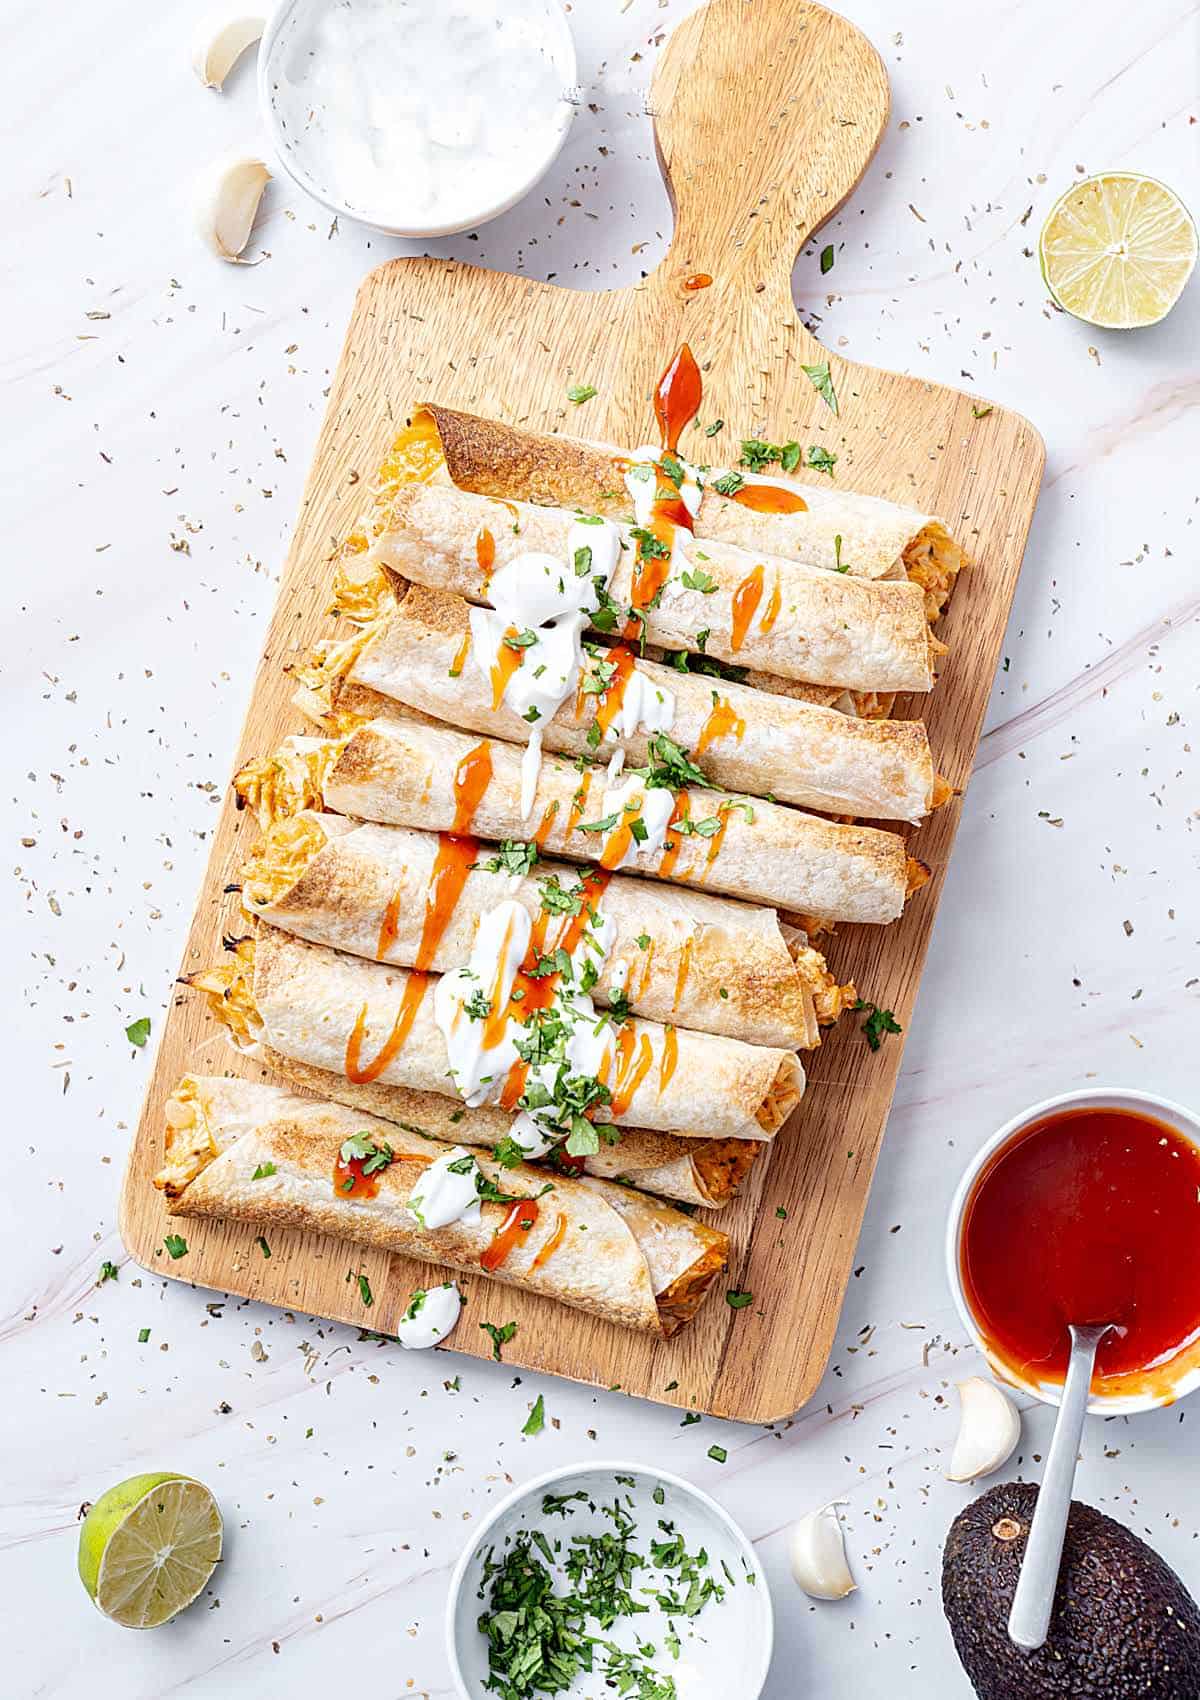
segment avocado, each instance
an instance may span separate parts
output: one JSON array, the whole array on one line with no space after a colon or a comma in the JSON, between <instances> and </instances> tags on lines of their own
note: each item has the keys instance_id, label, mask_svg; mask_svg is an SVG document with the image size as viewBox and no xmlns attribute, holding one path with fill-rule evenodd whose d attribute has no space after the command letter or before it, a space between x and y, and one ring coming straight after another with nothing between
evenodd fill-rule
<instances>
[{"instance_id":1,"label":"avocado","mask_svg":"<svg viewBox=\"0 0 1200 1700\"><path fill-rule=\"evenodd\" d=\"M1200 1610L1175 1573L1151 1548L1118 1522L1075 1500L1071 1504L1049 1637L1043 1648L1029 1653L1008 1640L1007 1621L1038 1491L1034 1484L1006 1483L992 1488L963 1510L952 1524L944 1547L942 1581L943 1605L960 1658L980 1700L1158 1700L1200 1700Z\"/></svg>"}]
</instances>

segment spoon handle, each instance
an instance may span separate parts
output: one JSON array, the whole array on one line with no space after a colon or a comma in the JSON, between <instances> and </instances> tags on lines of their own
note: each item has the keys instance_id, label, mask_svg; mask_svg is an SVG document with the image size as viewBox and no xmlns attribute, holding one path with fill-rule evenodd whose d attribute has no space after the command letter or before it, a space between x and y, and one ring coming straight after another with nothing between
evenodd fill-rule
<instances>
[{"instance_id":1,"label":"spoon handle","mask_svg":"<svg viewBox=\"0 0 1200 1700\"><path fill-rule=\"evenodd\" d=\"M1071 1499L1078 1452L1088 1401L1098 1339L1093 1331L1072 1331L1073 1343L1059 1412L1027 1541L1008 1622L1008 1635L1013 1642L1030 1651L1041 1647L1047 1639Z\"/></svg>"}]
</instances>

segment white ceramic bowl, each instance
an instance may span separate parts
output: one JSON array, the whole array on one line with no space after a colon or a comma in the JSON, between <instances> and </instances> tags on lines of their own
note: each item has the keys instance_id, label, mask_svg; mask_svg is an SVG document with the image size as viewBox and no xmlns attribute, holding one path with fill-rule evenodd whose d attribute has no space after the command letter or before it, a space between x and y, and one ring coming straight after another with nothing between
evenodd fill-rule
<instances>
[{"instance_id":1,"label":"white ceramic bowl","mask_svg":"<svg viewBox=\"0 0 1200 1700\"><path fill-rule=\"evenodd\" d=\"M709 1496L677 1476L633 1463L606 1461L550 1471L516 1489L491 1511L461 1555L451 1578L446 1615L447 1655L456 1693L464 1700L490 1700L483 1683L488 1671L487 1641L477 1628L484 1557L491 1548L502 1551L506 1536L539 1526L566 1543L572 1534L611 1531L613 1522L582 1507L577 1515L542 1517L541 1504L545 1493L570 1494L582 1489L597 1506L611 1502L617 1494L633 1496L637 1549L648 1553L651 1536L659 1537L658 1518L671 1519L691 1552L704 1545L715 1580L725 1584L722 1559L737 1580L721 1602L712 1601L693 1619L676 1618L683 1645L678 1664L665 1653L654 1613L633 1619L639 1637L659 1646L654 1668L675 1674L690 1700L757 1700L767 1677L773 1646L773 1614L769 1590L752 1544L725 1511ZM603 1678L587 1678L588 1692L599 1691ZM757 1577L753 1586L741 1580L748 1571ZM651 1496L660 1487L665 1499L660 1505ZM609 1634L622 1641L619 1624ZM697 1632L690 1642L684 1625ZM617 1477L633 1478L632 1488Z\"/></svg>"},{"instance_id":2,"label":"white ceramic bowl","mask_svg":"<svg viewBox=\"0 0 1200 1700\"><path fill-rule=\"evenodd\" d=\"M314 168L314 148L300 136L290 137L274 93L291 35L302 28L307 17L331 5L334 0L274 0L259 46L257 64L258 99L261 117L280 167L299 187L333 212L392 235L413 238L433 238L475 228L504 213L526 195L543 176L560 151L574 117L577 62L574 43L561 0L521 0L522 19L540 36L539 50L550 64L564 94L547 117L545 147L527 155L519 171L482 185L477 203L459 206L454 216L444 219L414 217L403 213L399 196L394 207L343 198ZM496 0L497 11L512 21L516 0ZM339 66L339 73L352 80L356 72L354 63ZM440 6L443 0L430 0L431 6ZM505 99L505 91L497 90L497 98Z\"/></svg>"},{"instance_id":3,"label":"white ceramic bowl","mask_svg":"<svg viewBox=\"0 0 1200 1700\"><path fill-rule=\"evenodd\" d=\"M1026 1381L990 1350L968 1302L961 1274L961 1245L966 1208L976 1182L993 1156L1027 1128L1062 1109L1121 1109L1144 1114L1165 1124L1200 1152L1200 1117L1173 1101L1143 1091L1121 1088L1097 1088L1063 1094L1044 1100L1010 1120L982 1146L964 1172L950 1209L945 1246L947 1278L963 1323L997 1378L1053 1406L1061 1403L1062 1383ZM1131 1395L1105 1394L1093 1396L1088 1407L1090 1413L1107 1416L1133 1414L1174 1402L1200 1386L1200 1341L1181 1354L1177 1379L1160 1393Z\"/></svg>"}]
</instances>

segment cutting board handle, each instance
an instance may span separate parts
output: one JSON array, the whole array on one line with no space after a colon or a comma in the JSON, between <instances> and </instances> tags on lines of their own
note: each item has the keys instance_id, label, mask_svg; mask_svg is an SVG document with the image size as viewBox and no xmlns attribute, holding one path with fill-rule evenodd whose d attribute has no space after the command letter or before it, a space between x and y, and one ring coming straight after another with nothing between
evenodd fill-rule
<instances>
[{"instance_id":1,"label":"cutting board handle","mask_svg":"<svg viewBox=\"0 0 1200 1700\"><path fill-rule=\"evenodd\" d=\"M701 287L712 311L723 296L732 305L756 293L772 311L791 300L790 281L794 260L808 237L842 205L863 175L881 140L890 109L888 79L881 58L863 33L835 12L794 0L712 0L677 26L662 52L650 94L659 156L677 220L668 255L649 282L676 295L691 281L698 306ZM695 283L711 276L712 286Z\"/></svg>"}]
</instances>

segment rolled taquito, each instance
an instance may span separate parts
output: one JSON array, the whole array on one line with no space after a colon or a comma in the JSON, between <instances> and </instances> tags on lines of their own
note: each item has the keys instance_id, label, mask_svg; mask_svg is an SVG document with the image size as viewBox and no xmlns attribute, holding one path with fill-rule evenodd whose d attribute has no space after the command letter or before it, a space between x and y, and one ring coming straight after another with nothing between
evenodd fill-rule
<instances>
[{"instance_id":1,"label":"rolled taquito","mask_svg":"<svg viewBox=\"0 0 1200 1700\"><path fill-rule=\"evenodd\" d=\"M869 719L638 657L631 645L593 643L585 652L579 684L551 718L536 723L544 748L573 756L622 750L632 766L647 762L650 733L627 712L639 696L651 691L666 708L666 729L713 784L807 808L870 819L918 821L949 794L936 772L922 722ZM467 603L458 596L413 585L397 599L388 587L381 589L378 617L358 637L328 650L320 663L302 673L301 706L328 719L337 716L339 696L348 688L364 687L442 721L516 742L528 742L535 724L496 696L484 669L474 663Z\"/></svg>"},{"instance_id":2,"label":"rolled taquito","mask_svg":"<svg viewBox=\"0 0 1200 1700\"><path fill-rule=\"evenodd\" d=\"M523 1164L510 1169L465 1151L456 1160L478 1189L478 1207L440 1227L426 1227L418 1197L440 1148L395 1123L379 1121L346 1106L299 1097L279 1088L236 1080L186 1076L165 1104L166 1162L155 1183L168 1197L171 1214L318 1232L370 1248L402 1254L540 1294L628 1328L666 1338L691 1319L726 1263L728 1244L725 1234L635 1190L590 1178L553 1177ZM352 1155L367 1148L369 1160Z\"/></svg>"},{"instance_id":3,"label":"rolled taquito","mask_svg":"<svg viewBox=\"0 0 1200 1700\"><path fill-rule=\"evenodd\" d=\"M537 1161L554 1171L594 1175L694 1206L719 1209L731 1202L748 1173L767 1147L763 1141L732 1139L694 1139L637 1129L624 1129L617 1143L601 1143L597 1151L571 1158L557 1145ZM263 1045L256 1057L269 1069L316 1098L339 1102L443 1143L470 1145L512 1156L512 1147L503 1143L511 1137L514 1115L490 1105L471 1110L441 1095L370 1082L355 1084L342 1075L295 1061Z\"/></svg>"},{"instance_id":4,"label":"rolled taquito","mask_svg":"<svg viewBox=\"0 0 1200 1700\"><path fill-rule=\"evenodd\" d=\"M515 746L421 722L396 719L363 725L339 739L290 738L271 756L252 761L234 778L238 797L264 824L301 808L327 808L359 818L495 840L531 840L544 851L658 878L825 919L885 923L895 920L924 871L907 856L903 838L880 829L839 824L770 802L724 794L697 786L639 788L635 774L614 791L603 768L577 766L552 755L542 761L529 815L522 814L522 752ZM639 843L633 827L658 805L658 830Z\"/></svg>"},{"instance_id":5,"label":"rolled taquito","mask_svg":"<svg viewBox=\"0 0 1200 1700\"><path fill-rule=\"evenodd\" d=\"M934 682L934 660L941 648L929 630L921 587L907 580L871 579L826 570L782 556L752 553L731 544L676 533L671 548L641 528L618 525L622 551L592 623L603 613L599 629L631 630L655 645L697 652L792 679L862 691L930 691ZM371 544L371 559L411 581L487 604L489 579L522 556L560 559L569 574L570 537L577 516L566 510L500 501L435 482L402 487L388 505L386 527ZM491 539L481 565L480 537Z\"/></svg>"},{"instance_id":6,"label":"rolled taquito","mask_svg":"<svg viewBox=\"0 0 1200 1700\"><path fill-rule=\"evenodd\" d=\"M393 968L312 944L275 928L262 926L223 964L187 977L187 983L202 992L236 1044L252 1051L258 1044L361 1085L371 1081L555 1116L563 1085L570 1103L580 1101L571 1087L586 1082L594 1124L618 1130L624 1126L702 1138L770 1139L804 1095L804 1072L794 1052L632 1019L578 1022L595 1060L590 1069L574 1051L541 1064L520 1054L535 1049L553 1020L572 1021L560 999L549 1006L544 1025L533 998L509 1008L507 991L465 1022L464 1031L480 1048L469 1066L454 1023L446 1020L437 977Z\"/></svg>"},{"instance_id":7,"label":"rolled taquito","mask_svg":"<svg viewBox=\"0 0 1200 1700\"><path fill-rule=\"evenodd\" d=\"M940 612L967 557L944 520L909 507L846 489L829 479L801 480L771 467L764 476L741 469L710 468L693 522L696 537L733 543L745 549L792 557L829 570L843 565L850 574L874 578L905 576L921 585L931 619ZM562 508L577 508L619 519L630 510L623 474L629 455L610 446L529 431L429 403L417 410L409 435L422 445L425 476L436 476L441 469L456 485L482 495ZM739 457L737 448L722 449L723 438L706 441L699 452L706 461ZM751 445L750 463L762 460Z\"/></svg>"},{"instance_id":8,"label":"rolled taquito","mask_svg":"<svg viewBox=\"0 0 1200 1700\"><path fill-rule=\"evenodd\" d=\"M403 967L443 973L466 964L481 921L501 900L516 899L530 914L540 960L567 951L576 974L594 964L591 997L606 1008L616 1001L643 1018L763 1044L810 1050L819 1042L819 1014L828 1022L831 992L837 1005L853 999L853 988L836 988L824 967L814 982L804 940L786 935L774 910L597 871L588 874L586 894L605 939L602 955L584 935L584 912L547 911L542 900L576 884L579 871L568 864L541 860L531 846L510 844L499 852L478 842L307 810L274 822L241 868L243 905L247 915L334 949Z\"/></svg>"}]
</instances>

